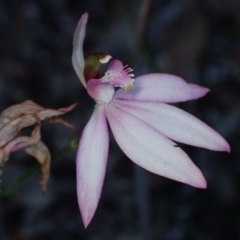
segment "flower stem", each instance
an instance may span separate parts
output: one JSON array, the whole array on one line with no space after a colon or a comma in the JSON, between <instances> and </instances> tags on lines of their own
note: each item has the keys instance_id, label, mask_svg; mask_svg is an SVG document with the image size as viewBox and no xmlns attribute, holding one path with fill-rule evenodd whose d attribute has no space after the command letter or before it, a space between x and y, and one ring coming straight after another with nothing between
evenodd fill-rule
<instances>
[{"instance_id":1,"label":"flower stem","mask_svg":"<svg viewBox=\"0 0 240 240\"><path fill-rule=\"evenodd\" d=\"M30 177L35 173L40 170L40 164L38 164L36 165L23 174L17 179L0 192L0 198L1 198L12 192L14 189L21 185L24 181ZM53 154L52 155L52 161L56 160L56 159L72 150L77 148L78 144L78 140L74 139L76 140L71 141L71 143L60 150Z\"/></svg>"}]
</instances>

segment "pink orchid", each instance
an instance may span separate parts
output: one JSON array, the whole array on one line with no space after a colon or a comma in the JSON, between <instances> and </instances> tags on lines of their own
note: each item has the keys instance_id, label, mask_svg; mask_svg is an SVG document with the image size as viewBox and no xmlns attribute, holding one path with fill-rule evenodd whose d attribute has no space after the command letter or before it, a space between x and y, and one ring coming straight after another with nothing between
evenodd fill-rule
<instances>
[{"instance_id":1,"label":"pink orchid","mask_svg":"<svg viewBox=\"0 0 240 240\"><path fill-rule=\"evenodd\" d=\"M177 147L174 141L217 151L225 151L230 152L230 147L223 137L211 128L193 116L171 105L165 104L187 101L202 97L210 90L194 84L189 84L179 77L167 74L154 73L136 77L134 82L131 69L124 67L120 60L111 60L105 76L87 79L84 73L86 65L83 55L83 45L88 17L88 13L84 13L81 18L75 33L72 60L74 68L81 82L89 94L97 102L94 111L82 134L77 155L77 197L84 225L86 228L93 217L99 201L103 184L108 156L109 140L107 121L119 146L126 155L134 162L150 172L200 188L206 188L206 182L201 172L184 151ZM102 63L106 63L110 58L109 54L98 60ZM114 87L120 87L117 91Z\"/></svg>"}]
</instances>

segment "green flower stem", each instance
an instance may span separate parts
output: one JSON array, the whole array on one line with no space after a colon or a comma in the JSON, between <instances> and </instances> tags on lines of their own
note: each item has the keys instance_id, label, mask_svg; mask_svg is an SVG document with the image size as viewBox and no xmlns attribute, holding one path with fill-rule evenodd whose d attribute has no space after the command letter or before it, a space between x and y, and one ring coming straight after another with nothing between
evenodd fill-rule
<instances>
[{"instance_id":1,"label":"green flower stem","mask_svg":"<svg viewBox=\"0 0 240 240\"><path fill-rule=\"evenodd\" d=\"M21 185L24 181L30 177L35 173L40 170L41 165L39 164L33 167L23 174L16 180L0 192L0 198L1 198L12 192L14 189ZM52 161L56 160L56 159L65 154L78 147L78 140L75 139L68 145L64 147L64 148L53 154L52 155Z\"/></svg>"}]
</instances>

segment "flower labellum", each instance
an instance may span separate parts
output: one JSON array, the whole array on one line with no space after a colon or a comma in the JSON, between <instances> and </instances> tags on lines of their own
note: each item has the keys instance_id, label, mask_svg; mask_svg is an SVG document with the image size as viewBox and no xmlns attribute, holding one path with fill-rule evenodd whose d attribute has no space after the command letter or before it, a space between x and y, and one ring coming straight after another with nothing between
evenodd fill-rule
<instances>
[{"instance_id":1,"label":"flower labellum","mask_svg":"<svg viewBox=\"0 0 240 240\"><path fill-rule=\"evenodd\" d=\"M73 66L80 80L90 96L96 101L96 106L90 119L83 131L77 154L77 197L84 225L86 228L94 216L99 200L104 180L108 156L109 140L107 121L120 148L133 162L153 173L200 188L206 188L206 180L198 168L181 148L177 147L174 141L213 150L230 152L230 147L224 138L203 122L184 111L168 104L196 99L204 96L210 90L194 84L189 84L179 77L168 74L155 73L143 75L133 79L132 69L123 66L122 62L115 59L110 62L107 71L103 77L99 76L99 62L97 71L91 69L89 74L84 73L89 61L88 57L85 64L83 56L83 45L88 17L88 13L84 13L79 22L74 37L74 44L72 58Z\"/></svg>"}]
</instances>

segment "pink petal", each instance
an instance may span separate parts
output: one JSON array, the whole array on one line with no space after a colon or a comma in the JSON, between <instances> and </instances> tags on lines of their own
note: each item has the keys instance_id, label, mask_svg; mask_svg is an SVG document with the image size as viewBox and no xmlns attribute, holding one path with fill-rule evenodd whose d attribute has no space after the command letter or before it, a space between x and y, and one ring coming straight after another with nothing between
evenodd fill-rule
<instances>
[{"instance_id":1,"label":"pink petal","mask_svg":"<svg viewBox=\"0 0 240 240\"><path fill-rule=\"evenodd\" d=\"M120 89L117 91L116 96L117 99L132 100L140 101L161 102L170 103L186 101L196 99L204 96L209 90L206 88L193 84L189 84L179 77L173 75L156 73L157 74L149 74L141 76L136 78L133 87L126 93Z\"/></svg>"},{"instance_id":2,"label":"pink petal","mask_svg":"<svg viewBox=\"0 0 240 240\"><path fill-rule=\"evenodd\" d=\"M175 141L187 144L194 146L202 147L208 149L219 151L225 151L230 152L230 146L222 136L203 122L198 119L192 115L180 109L170 105L162 103L140 102L129 101L119 100L115 100L114 105L118 107L139 118L152 126L158 130L163 134L169 138Z\"/></svg>"},{"instance_id":3,"label":"pink petal","mask_svg":"<svg viewBox=\"0 0 240 240\"><path fill-rule=\"evenodd\" d=\"M83 14L78 23L78 25L75 31L74 36L73 45L72 62L74 69L76 73L83 85L84 86L86 87L86 84L85 79L83 73L84 66L85 64L83 52L83 44L85 36L86 25L88 20L88 14L87 12Z\"/></svg>"},{"instance_id":4,"label":"pink petal","mask_svg":"<svg viewBox=\"0 0 240 240\"><path fill-rule=\"evenodd\" d=\"M202 188L206 188L206 182L201 172L193 163L187 155L179 147L175 147L175 143L168 139L158 131L146 123L124 111L109 104L106 108L106 114L114 136L121 149L132 161L151 172L197 187Z\"/></svg>"},{"instance_id":5,"label":"pink petal","mask_svg":"<svg viewBox=\"0 0 240 240\"><path fill-rule=\"evenodd\" d=\"M78 201L83 221L85 227L87 227L91 220L96 210L100 197L104 179L106 168L108 154L109 140L107 125L105 116L104 105L99 105L101 106L96 107L89 121L85 127L81 138L78 150L77 157L77 191Z\"/></svg>"},{"instance_id":6,"label":"pink petal","mask_svg":"<svg viewBox=\"0 0 240 240\"><path fill-rule=\"evenodd\" d=\"M112 100L115 90L113 86L108 84L103 83L99 80L95 79L90 79L87 83L87 91L90 96L96 101L99 103L108 103Z\"/></svg>"}]
</instances>

